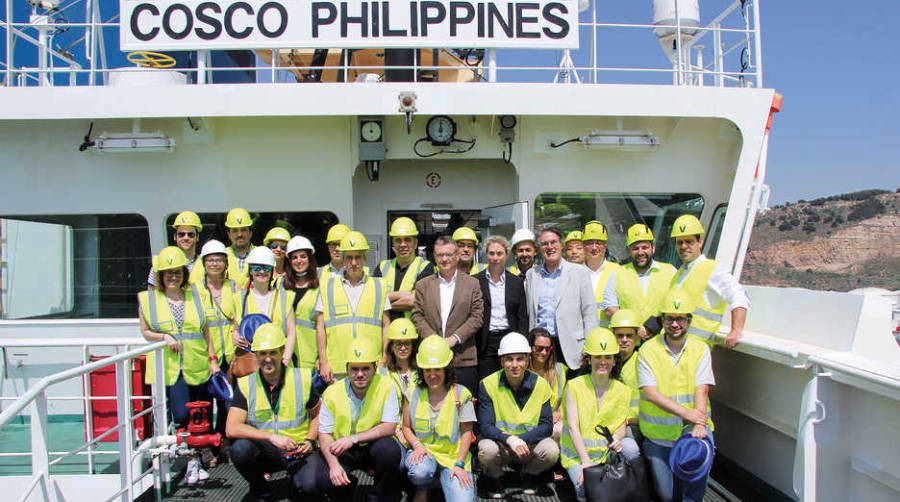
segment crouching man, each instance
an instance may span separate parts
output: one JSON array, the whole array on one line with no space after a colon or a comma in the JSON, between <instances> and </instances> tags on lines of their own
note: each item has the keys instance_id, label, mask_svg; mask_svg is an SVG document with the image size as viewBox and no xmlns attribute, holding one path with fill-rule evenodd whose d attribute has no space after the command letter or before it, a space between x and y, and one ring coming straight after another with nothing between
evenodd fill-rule
<instances>
[{"instance_id":1,"label":"crouching man","mask_svg":"<svg viewBox=\"0 0 900 502\"><path fill-rule=\"evenodd\" d=\"M296 491L314 494L316 466L322 463L321 457L314 455L318 426L319 395L313 391L311 370L282 366L286 338L280 328L270 322L262 325L256 330L251 347L258 360L259 368L257 372L238 379L233 401L226 420L226 435L232 439L231 456L236 469L249 484L251 499L268 502L272 496L263 474L286 470Z\"/></svg>"},{"instance_id":2,"label":"crouching man","mask_svg":"<svg viewBox=\"0 0 900 502\"><path fill-rule=\"evenodd\" d=\"M400 419L400 401L391 377L378 375L376 364L382 358L381 350L375 346L369 338L358 337L349 344L346 360L347 377L336 381L323 392L323 404L319 418L319 436L321 443L321 455L326 461L319 465L316 475L318 489L335 501L352 499L354 484L349 473L355 469L374 470L374 484L367 496L368 502L396 502L400 500L400 472L401 448L393 436Z\"/></svg>"}]
</instances>

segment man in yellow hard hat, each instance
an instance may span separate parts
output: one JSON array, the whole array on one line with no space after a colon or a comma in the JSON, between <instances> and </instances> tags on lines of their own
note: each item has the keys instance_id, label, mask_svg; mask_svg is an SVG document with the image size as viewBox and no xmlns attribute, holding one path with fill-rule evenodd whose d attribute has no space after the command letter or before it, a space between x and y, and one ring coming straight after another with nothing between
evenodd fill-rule
<instances>
[{"instance_id":1,"label":"man in yellow hard hat","mask_svg":"<svg viewBox=\"0 0 900 502\"><path fill-rule=\"evenodd\" d=\"M319 416L319 430L320 452L325 462L319 466L316 477L319 490L335 501L351 500L354 486L350 472L355 469L374 470L374 483L368 494L368 501L400 502L400 463L402 456L401 448L393 436L400 419L400 400L391 378L377 374L377 363L381 358L381 351L367 338L357 338L344 347L347 377L328 387L322 395L323 404Z\"/></svg>"},{"instance_id":2,"label":"man in yellow hard hat","mask_svg":"<svg viewBox=\"0 0 900 502\"><path fill-rule=\"evenodd\" d=\"M702 502L708 476L693 482L685 482L675 478L669 465L669 459L673 444L683 435L683 429L686 424L693 437L712 440L712 423L708 397L710 389L715 383L709 348L699 339L688 335L692 320L696 319L691 295L685 290L673 289L667 293L660 308L663 318L663 335L652 338L643 344L638 355L638 384L641 390L639 406L639 427L644 437L643 449L651 470L653 483L661 501L673 501L673 493L682 493L685 500Z\"/></svg>"},{"instance_id":3,"label":"man in yellow hard hat","mask_svg":"<svg viewBox=\"0 0 900 502\"><path fill-rule=\"evenodd\" d=\"M599 327L608 327L609 317L601 308L604 292L612 277L619 268L619 265L607 259L608 255L608 234L606 226L600 222L595 220L587 223L583 233L584 247L586 256L585 265L589 272L597 308L598 323Z\"/></svg>"},{"instance_id":4,"label":"man in yellow hard hat","mask_svg":"<svg viewBox=\"0 0 900 502\"><path fill-rule=\"evenodd\" d=\"M254 247L251 242L253 221L249 213L246 209L239 207L231 210L227 213L225 224L227 231L228 238L231 244L226 250L228 262L226 277L236 282L239 286L244 287L249 280L249 268L246 260L249 253Z\"/></svg>"},{"instance_id":5,"label":"man in yellow hard hat","mask_svg":"<svg viewBox=\"0 0 900 502\"><path fill-rule=\"evenodd\" d=\"M343 266L342 255L339 249L342 240L351 230L347 225L339 223L329 228L326 237L326 242L330 258L330 263L319 268L318 273L320 284L327 282L330 277L334 275L341 275L343 272Z\"/></svg>"},{"instance_id":6,"label":"man in yellow hard hat","mask_svg":"<svg viewBox=\"0 0 900 502\"><path fill-rule=\"evenodd\" d=\"M173 231L173 240L177 246L183 251L188 261L189 278L189 282L194 283L201 281L204 275L202 266L195 267L197 254L197 243L199 240L199 235L202 230L202 224L198 215L192 211L183 211L177 215L172 225ZM156 274L152 266L147 281L148 285L148 289L154 289L157 285Z\"/></svg>"},{"instance_id":7,"label":"man in yellow hard hat","mask_svg":"<svg viewBox=\"0 0 900 502\"><path fill-rule=\"evenodd\" d=\"M392 321L401 317L410 317L415 295L413 291L415 284L420 280L434 273L434 266L428 261L418 256L418 230L413 220L407 217L399 217L392 224L389 234L392 241L395 258L382 261L372 275L383 278L387 285L391 307L390 316Z\"/></svg>"},{"instance_id":8,"label":"man in yellow hard hat","mask_svg":"<svg viewBox=\"0 0 900 502\"><path fill-rule=\"evenodd\" d=\"M463 226L458 228L453 232L452 237L459 249L459 259L458 266L461 271L466 274L473 275L485 269L486 264L476 262L479 241L475 232L471 228Z\"/></svg>"},{"instance_id":9,"label":"man in yellow hard hat","mask_svg":"<svg viewBox=\"0 0 900 502\"><path fill-rule=\"evenodd\" d=\"M627 417L628 435L641 444L642 438L639 432L638 421L638 407L640 395L638 381L636 348L638 339L638 331L642 326L638 316L635 312L628 309L620 309L610 318L610 328L615 336L619 349L616 363L619 369L619 379L630 388L632 393Z\"/></svg>"},{"instance_id":10,"label":"man in yellow hard hat","mask_svg":"<svg viewBox=\"0 0 900 502\"><path fill-rule=\"evenodd\" d=\"M585 262L585 253L583 239L582 240L583 232L579 230L574 230L567 234L564 241L565 254L566 260L573 263L582 264Z\"/></svg>"},{"instance_id":11,"label":"man in yellow hard hat","mask_svg":"<svg viewBox=\"0 0 900 502\"><path fill-rule=\"evenodd\" d=\"M627 309L635 313L640 323L638 330L639 342L647 339L660 331L657 320L660 305L664 296L670 288L671 280L675 273L675 269L672 265L654 259L655 252L654 237L651 229L643 223L633 224L627 231L625 240L632 260L614 271L606 285L601 306L606 316L611 317L620 309ZM651 326L650 330L643 324L649 321Z\"/></svg>"},{"instance_id":12,"label":"man in yellow hard hat","mask_svg":"<svg viewBox=\"0 0 900 502\"><path fill-rule=\"evenodd\" d=\"M330 383L346 369L346 348L352 340L362 338L369 340L381 353L387 345L386 335L390 322L391 302L383 279L369 276L364 267L369 247L366 237L358 231L350 231L343 238L339 247L344 267L342 274L332 276L320 284L320 292L315 308L319 314L317 322L317 342L319 357L319 371L324 381Z\"/></svg>"},{"instance_id":13,"label":"man in yellow hard hat","mask_svg":"<svg viewBox=\"0 0 900 502\"><path fill-rule=\"evenodd\" d=\"M675 241L676 249L682 262L671 282L671 287L677 287L689 292L696 307L695 318L689 333L704 339L711 348L727 306L731 307L731 328L725 339L725 345L731 349L739 343L750 302L748 295L737 279L728 271L724 265L705 257L702 252L705 231L700 221L694 215L682 215L676 219L673 225L671 236Z\"/></svg>"},{"instance_id":14,"label":"man in yellow hard hat","mask_svg":"<svg viewBox=\"0 0 900 502\"><path fill-rule=\"evenodd\" d=\"M226 424L226 435L233 440L230 450L231 457L236 469L249 484L250 494L258 500L268 500L271 496L265 474L287 469L293 487L300 493L312 494L316 492L315 475L320 464L324 463L319 455L315 454L318 434L318 416L320 397L312 383L312 370L282 366L285 335L275 324L268 323L260 326L255 331L251 347L260 367L257 372L238 379Z\"/></svg>"}]
</instances>

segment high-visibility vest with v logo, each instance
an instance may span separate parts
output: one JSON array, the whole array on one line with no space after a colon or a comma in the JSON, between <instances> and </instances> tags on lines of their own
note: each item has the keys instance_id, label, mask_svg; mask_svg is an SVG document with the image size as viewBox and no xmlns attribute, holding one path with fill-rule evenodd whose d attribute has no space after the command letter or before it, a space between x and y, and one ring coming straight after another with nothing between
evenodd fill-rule
<instances>
[{"instance_id":1,"label":"high-visibility vest with v logo","mask_svg":"<svg viewBox=\"0 0 900 502\"><path fill-rule=\"evenodd\" d=\"M240 307L236 321L239 326L243 316L252 313L260 313L264 314L276 325L284 331L288 322L291 322L290 318L295 292L282 289L272 289L272 295L267 312L262 311L249 289L241 290L241 296Z\"/></svg>"},{"instance_id":2,"label":"high-visibility vest with v logo","mask_svg":"<svg viewBox=\"0 0 900 502\"><path fill-rule=\"evenodd\" d=\"M637 365L638 355L636 350L632 355L623 365L619 377L622 382L631 389L632 393L630 403L628 415L628 419L637 419L639 415L639 407L640 395Z\"/></svg>"},{"instance_id":3,"label":"high-visibility vest with v logo","mask_svg":"<svg viewBox=\"0 0 900 502\"><path fill-rule=\"evenodd\" d=\"M238 384L241 391L247 399L247 422L258 430L289 437L300 443L307 438L310 422L310 418L306 409L306 403L309 398L312 378L312 373L310 369L305 369L289 367L285 369L284 384L274 411L265 393L263 380L258 372L239 378Z\"/></svg>"},{"instance_id":4,"label":"high-visibility vest with v logo","mask_svg":"<svg viewBox=\"0 0 900 502\"><path fill-rule=\"evenodd\" d=\"M679 281L684 273L684 268L680 268L674 276L671 282L671 288L679 287L687 292L694 301L695 307L688 333L702 339L712 350L715 340L715 335L721 323L727 304L723 301L716 309L706 302L705 295L706 286L714 270L718 264L715 260L705 259L693 267L678 287Z\"/></svg>"},{"instance_id":5,"label":"high-visibility vest with v logo","mask_svg":"<svg viewBox=\"0 0 900 502\"><path fill-rule=\"evenodd\" d=\"M243 268L239 266L239 260L232 246L226 247L227 261L226 278L233 280L238 284L240 288L245 288L249 280L249 265L245 260ZM248 249L248 256L250 251L256 246L250 245Z\"/></svg>"},{"instance_id":6,"label":"high-visibility vest with v logo","mask_svg":"<svg viewBox=\"0 0 900 502\"><path fill-rule=\"evenodd\" d=\"M344 289L342 277L333 277L323 285L320 292L322 296L324 321L326 334L326 356L329 365L336 374L345 372L347 349L354 338L363 337L370 339L380 355L382 351L382 318L387 292L384 281L380 278L373 278L366 275L362 279L364 286L359 302L354 312Z\"/></svg>"},{"instance_id":7,"label":"high-visibility vest with v logo","mask_svg":"<svg viewBox=\"0 0 900 502\"><path fill-rule=\"evenodd\" d=\"M545 379L536 375L536 384L524 407L520 409L510 389L506 386L500 386L500 376L504 370L500 370L484 378L482 382L493 403L495 417L495 426L507 434L519 435L534 429L538 424L544 403L549 403L552 393L549 385Z\"/></svg>"},{"instance_id":8,"label":"high-visibility vest with v logo","mask_svg":"<svg viewBox=\"0 0 900 502\"><path fill-rule=\"evenodd\" d=\"M417 438L434 457L438 464L451 470L459 457L461 433L459 418L459 410L461 405L472 400L472 395L467 388L456 383L445 395L436 419L432 422L431 417L431 409L427 388L416 387L411 393L409 409L411 424ZM466 453L465 470L471 471L471 453Z\"/></svg>"},{"instance_id":9,"label":"high-visibility vest with v logo","mask_svg":"<svg viewBox=\"0 0 900 502\"><path fill-rule=\"evenodd\" d=\"M179 343L180 351L176 353L166 347L162 351L166 385L173 385L178 378L179 373L183 373L185 382L191 385L199 385L209 380L209 355L202 331L205 321L204 310L200 293L196 290L196 285L192 285L185 293L184 308L184 319L180 330L168 304L165 294L159 290L143 291L138 294L142 316L152 331L173 336ZM155 351L147 354L147 369L144 380L148 383L155 383Z\"/></svg>"},{"instance_id":10,"label":"high-visibility vest with v logo","mask_svg":"<svg viewBox=\"0 0 900 502\"><path fill-rule=\"evenodd\" d=\"M601 273L595 291L595 299L598 318L598 326L603 327L608 327L609 325L610 319L601 307L606 286L611 274L620 269L619 265L608 260L605 260L601 268Z\"/></svg>"},{"instance_id":11,"label":"high-visibility vest with v logo","mask_svg":"<svg viewBox=\"0 0 900 502\"><path fill-rule=\"evenodd\" d=\"M393 383L390 378L384 377L376 373L373 378L366 392L359 415L355 420L353 420L349 393L353 392L349 378L341 379L329 386L324 392L322 396L323 401L334 418L334 428L332 435L335 440L355 434L367 431L381 423L382 413L394 387Z\"/></svg>"},{"instance_id":12,"label":"high-visibility vest with v logo","mask_svg":"<svg viewBox=\"0 0 900 502\"><path fill-rule=\"evenodd\" d=\"M296 335L295 354L297 355L298 367L305 368L313 368L318 357L318 353L316 335L316 325L318 317L318 313L315 308L319 292L319 289L308 289L296 305L294 319L296 330Z\"/></svg>"},{"instance_id":13,"label":"high-visibility vest with v logo","mask_svg":"<svg viewBox=\"0 0 900 502\"><path fill-rule=\"evenodd\" d=\"M649 269L649 283L645 294L638 274L633 263L622 265L616 273L615 279L615 288L620 309L629 309L636 313L641 324L651 317L659 315L659 308L670 287L671 280L675 273L674 267L666 262L654 262L659 267Z\"/></svg>"},{"instance_id":14,"label":"high-visibility vest with v logo","mask_svg":"<svg viewBox=\"0 0 900 502\"><path fill-rule=\"evenodd\" d=\"M379 268L382 278L386 282L386 287L388 292L398 291L409 292L413 291L417 277L428 267L433 265L430 262L417 256L409 265L398 288L395 284L395 279L397 267L397 258L390 260L384 260L380 263ZM411 315L411 311L407 311L403 314L408 319Z\"/></svg>"},{"instance_id":15,"label":"high-visibility vest with v logo","mask_svg":"<svg viewBox=\"0 0 900 502\"><path fill-rule=\"evenodd\" d=\"M627 386L616 380L611 380L598 410L596 393L590 375L584 375L567 382L567 393L571 393L577 406L579 431L592 464L605 463L609 445L602 434L597 430L599 426L606 426L612 434L625 423L631 391ZM560 460L565 469L581 463L568 426L568 420L564 416L563 421L564 426L560 442Z\"/></svg>"},{"instance_id":16,"label":"high-visibility vest with v logo","mask_svg":"<svg viewBox=\"0 0 900 502\"><path fill-rule=\"evenodd\" d=\"M231 362L235 350L232 335L235 320L237 316L239 296L236 282L227 279L222 283L220 302L216 303L204 280L200 285L206 322L220 366L226 360Z\"/></svg>"}]
</instances>

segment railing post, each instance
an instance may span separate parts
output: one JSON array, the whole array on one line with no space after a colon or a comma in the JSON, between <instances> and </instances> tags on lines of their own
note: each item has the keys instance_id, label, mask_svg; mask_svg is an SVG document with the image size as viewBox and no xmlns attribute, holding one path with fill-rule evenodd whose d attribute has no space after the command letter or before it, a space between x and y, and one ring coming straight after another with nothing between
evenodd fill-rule
<instances>
[{"instance_id":1,"label":"railing post","mask_svg":"<svg viewBox=\"0 0 900 502\"><path fill-rule=\"evenodd\" d=\"M721 32L720 30L721 26L718 22L710 26L713 28L714 52L714 68L716 73L715 80L717 87L724 87L724 58L722 46Z\"/></svg>"},{"instance_id":2,"label":"railing post","mask_svg":"<svg viewBox=\"0 0 900 502\"><path fill-rule=\"evenodd\" d=\"M123 427L119 431L119 461L121 486L123 490L120 496L122 502L128 502L132 500L133 484L132 461L134 432L133 428L132 409L131 368L131 359L124 359L116 364L116 378L117 414L119 422L124 421Z\"/></svg>"},{"instance_id":3,"label":"railing post","mask_svg":"<svg viewBox=\"0 0 900 502\"><path fill-rule=\"evenodd\" d=\"M487 62L488 70L488 82L497 82L497 70L496 49L488 49L486 58Z\"/></svg>"},{"instance_id":4,"label":"railing post","mask_svg":"<svg viewBox=\"0 0 900 502\"><path fill-rule=\"evenodd\" d=\"M151 388L153 412L153 433L156 437L168 434L167 419L167 404L165 390L165 377L162 350L154 350L154 364L155 380ZM160 462L159 477L163 484L163 490L168 489L169 477L169 461ZM150 367L145 369L150 372Z\"/></svg>"},{"instance_id":5,"label":"railing post","mask_svg":"<svg viewBox=\"0 0 900 502\"><path fill-rule=\"evenodd\" d=\"M756 87L763 88L763 68L761 52L762 43L761 42L761 38L759 4L759 0L753 0L753 7L754 11L753 18L753 31L755 50L755 62L756 66L755 70L756 76Z\"/></svg>"},{"instance_id":6,"label":"railing post","mask_svg":"<svg viewBox=\"0 0 900 502\"><path fill-rule=\"evenodd\" d=\"M57 501L56 493L53 488L50 476L49 453L48 416L47 400L45 394L42 392L36 396L31 405L30 416L32 467L32 474L44 473L43 488L48 500L52 502Z\"/></svg>"},{"instance_id":7,"label":"railing post","mask_svg":"<svg viewBox=\"0 0 900 502\"><path fill-rule=\"evenodd\" d=\"M12 25L13 21L12 0L6 0L6 5L5 9L6 17L5 21L6 41L6 55L5 59L6 67L5 85L8 87L12 87L13 74L12 70L13 66L12 38Z\"/></svg>"}]
</instances>

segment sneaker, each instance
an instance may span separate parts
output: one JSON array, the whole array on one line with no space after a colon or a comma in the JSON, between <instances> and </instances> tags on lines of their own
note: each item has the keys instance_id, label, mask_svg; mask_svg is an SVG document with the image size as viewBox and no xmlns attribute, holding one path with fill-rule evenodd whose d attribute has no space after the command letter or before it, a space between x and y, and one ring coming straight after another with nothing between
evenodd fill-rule
<instances>
[{"instance_id":1,"label":"sneaker","mask_svg":"<svg viewBox=\"0 0 900 502\"><path fill-rule=\"evenodd\" d=\"M536 495L540 487L540 477L535 475L522 474L522 493L525 495Z\"/></svg>"},{"instance_id":2,"label":"sneaker","mask_svg":"<svg viewBox=\"0 0 900 502\"><path fill-rule=\"evenodd\" d=\"M201 467L198 466L197 471L197 477L198 481L204 481L208 480L210 476L208 472Z\"/></svg>"},{"instance_id":3,"label":"sneaker","mask_svg":"<svg viewBox=\"0 0 900 502\"><path fill-rule=\"evenodd\" d=\"M479 496L483 498L498 500L504 498L504 489L499 479L495 479L491 478L486 475L481 475L478 479L478 487L481 492Z\"/></svg>"},{"instance_id":4,"label":"sneaker","mask_svg":"<svg viewBox=\"0 0 900 502\"><path fill-rule=\"evenodd\" d=\"M199 471L201 470L199 466L199 460L193 459L188 462L185 473L185 478L188 485L191 486L195 485L199 479ZM206 475L208 479L208 474L206 474Z\"/></svg>"}]
</instances>

